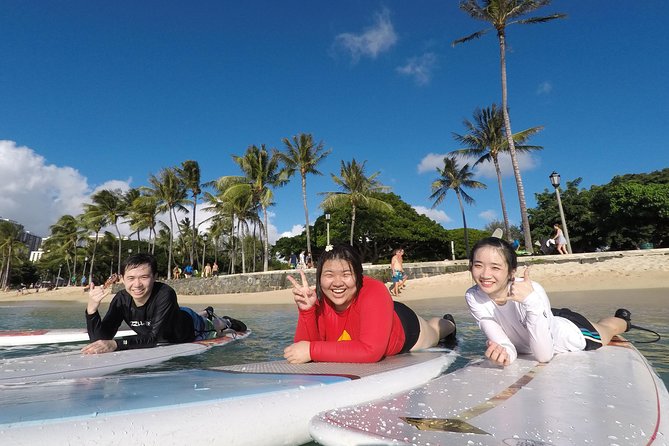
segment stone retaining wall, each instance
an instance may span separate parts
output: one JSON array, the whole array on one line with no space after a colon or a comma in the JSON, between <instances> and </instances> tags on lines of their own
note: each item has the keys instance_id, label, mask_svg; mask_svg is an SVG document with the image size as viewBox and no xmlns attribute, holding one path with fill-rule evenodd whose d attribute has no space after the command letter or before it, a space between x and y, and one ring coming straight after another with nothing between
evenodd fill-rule
<instances>
[{"instance_id":1,"label":"stone retaining wall","mask_svg":"<svg viewBox=\"0 0 669 446\"><path fill-rule=\"evenodd\" d=\"M286 276L291 275L299 279L299 272L292 270L275 271L228 275L222 275L205 279L197 277L175 280L163 280L175 289L178 295L194 295L256 292L285 289L292 287ZM466 270L468 265L463 262L427 262L423 263L404 264L404 269L409 278L419 278ZM388 265L363 265L365 274L386 282L390 282L390 269ZM304 271L310 284L315 284L315 268Z\"/></svg>"}]
</instances>

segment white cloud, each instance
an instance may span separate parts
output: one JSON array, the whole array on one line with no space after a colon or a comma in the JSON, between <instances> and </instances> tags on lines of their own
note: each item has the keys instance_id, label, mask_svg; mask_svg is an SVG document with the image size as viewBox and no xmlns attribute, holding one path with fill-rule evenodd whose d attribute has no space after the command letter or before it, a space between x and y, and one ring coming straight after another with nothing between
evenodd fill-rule
<instances>
[{"instance_id":1,"label":"white cloud","mask_svg":"<svg viewBox=\"0 0 669 446\"><path fill-rule=\"evenodd\" d=\"M430 83L433 69L435 68L437 59L434 53L426 53L418 57L410 58L404 66L397 67L396 71L401 74L407 76L412 77L417 84L422 86Z\"/></svg>"},{"instance_id":2,"label":"white cloud","mask_svg":"<svg viewBox=\"0 0 669 446\"><path fill-rule=\"evenodd\" d=\"M443 225L452 221L452 220L444 211L436 209L424 207L425 206L412 206L418 214L424 215L433 220Z\"/></svg>"},{"instance_id":3,"label":"white cloud","mask_svg":"<svg viewBox=\"0 0 669 446\"><path fill-rule=\"evenodd\" d=\"M444 158L447 154L428 153L420 162L417 168L418 174L429 172L436 172L436 167L443 167L444 163Z\"/></svg>"},{"instance_id":4,"label":"white cloud","mask_svg":"<svg viewBox=\"0 0 669 446\"><path fill-rule=\"evenodd\" d=\"M543 81L545 82L540 83L537 88L536 93L538 95L548 94L551 93L553 87L551 82L547 81Z\"/></svg>"},{"instance_id":5,"label":"white cloud","mask_svg":"<svg viewBox=\"0 0 669 446\"><path fill-rule=\"evenodd\" d=\"M368 57L375 59L379 54L388 50L397 42L397 36L390 18L390 14L389 10L384 8L382 11L375 14L375 21L374 25L365 29L361 34L347 33L338 34L335 39L335 47L340 48L349 54L353 62L358 62L361 57Z\"/></svg>"},{"instance_id":6,"label":"white cloud","mask_svg":"<svg viewBox=\"0 0 669 446\"><path fill-rule=\"evenodd\" d=\"M489 222L493 221L498 220L497 212L493 210L486 210L482 212L477 215L483 220Z\"/></svg>"},{"instance_id":7,"label":"white cloud","mask_svg":"<svg viewBox=\"0 0 669 446\"><path fill-rule=\"evenodd\" d=\"M526 153L518 153L517 155L519 167L521 172L532 170L540 165L539 161L530 154ZM488 162L477 165L474 169L477 176L485 178L497 178L493 162ZM510 155L506 154L501 154L499 157L500 168L503 178L508 177L513 177L513 170Z\"/></svg>"},{"instance_id":8,"label":"white cloud","mask_svg":"<svg viewBox=\"0 0 669 446\"><path fill-rule=\"evenodd\" d=\"M270 240L273 244L279 238L284 237L293 237L301 234L303 233L305 229L304 225L302 225L296 224L298 225L293 225L290 231L285 231L280 234L276 240L272 241L270 236Z\"/></svg>"},{"instance_id":9,"label":"white cloud","mask_svg":"<svg viewBox=\"0 0 669 446\"><path fill-rule=\"evenodd\" d=\"M61 167L48 163L44 158L26 146L17 146L14 141L0 140L0 212L0 216L16 221L23 226L25 230L39 236L45 236L50 233L49 228L64 214L76 215L82 212L82 205L88 198L90 191L86 178L76 170L70 167Z\"/></svg>"}]
</instances>

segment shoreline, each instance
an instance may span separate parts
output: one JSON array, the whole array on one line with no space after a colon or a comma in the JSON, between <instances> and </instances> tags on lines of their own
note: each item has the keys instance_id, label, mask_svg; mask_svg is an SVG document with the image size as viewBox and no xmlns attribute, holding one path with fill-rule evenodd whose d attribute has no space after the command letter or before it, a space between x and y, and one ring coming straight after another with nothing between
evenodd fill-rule
<instances>
[{"instance_id":1,"label":"shoreline","mask_svg":"<svg viewBox=\"0 0 669 446\"><path fill-rule=\"evenodd\" d=\"M581 261L592 257L592 253L588 254L574 254L565 259L558 256L542 256L543 262L533 264L530 268L530 278L541 284L549 294L553 292L586 292L592 290L659 289L669 289L669 249L621 252L618 256L603 261L590 263ZM469 272L465 271L422 278L410 279L402 293L396 300L405 302L426 299L463 299L465 292L473 283ZM294 304L291 289L284 290L228 294L202 295L178 295L179 303L183 305L212 304L246 304L257 305L280 304ZM89 295L80 287L64 287L54 290L36 293L32 290L22 293L16 291L0 292L0 303L24 303L30 301L48 302L63 301L86 303ZM521 263L516 276L521 276L523 267Z\"/></svg>"}]
</instances>

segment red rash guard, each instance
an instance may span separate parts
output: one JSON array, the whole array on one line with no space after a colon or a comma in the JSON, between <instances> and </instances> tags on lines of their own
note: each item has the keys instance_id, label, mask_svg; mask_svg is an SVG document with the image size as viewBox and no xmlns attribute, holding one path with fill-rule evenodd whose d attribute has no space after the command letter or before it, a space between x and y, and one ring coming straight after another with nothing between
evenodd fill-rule
<instances>
[{"instance_id":1,"label":"red rash guard","mask_svg":"<svg viewBox=\"0 0 669 446\"><path fill-rule=\"evenodd\" d=\"M385 356L395 355L400 352L405 342L404 330L398 317L394 310L394 304L389 292L383 283L365 275L359 294L343 312L337 312L326 297L310 309L299 313L294 342L310 341L310 353L312 361L329 362L377 362Z\"/></svg>"}]
</instances>

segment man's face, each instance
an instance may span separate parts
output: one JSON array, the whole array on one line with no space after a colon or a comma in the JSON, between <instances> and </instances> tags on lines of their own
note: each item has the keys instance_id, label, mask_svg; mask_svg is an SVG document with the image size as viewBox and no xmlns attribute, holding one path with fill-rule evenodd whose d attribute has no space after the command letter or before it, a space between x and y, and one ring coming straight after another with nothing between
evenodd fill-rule
<instances>
[{"instance_id":1,"label":"man's face","mask_svg":"<svg viewBox=\"0 0 669 446\"><path fill-rule=\"evenodd\" d=\"M155 281L155 277L149 264L143 264L130 268L126 268L123 278L123 282L126 290L131 296L136 303L140 305L144 304L150 295Z\"/></svg>"}]
</instances>

